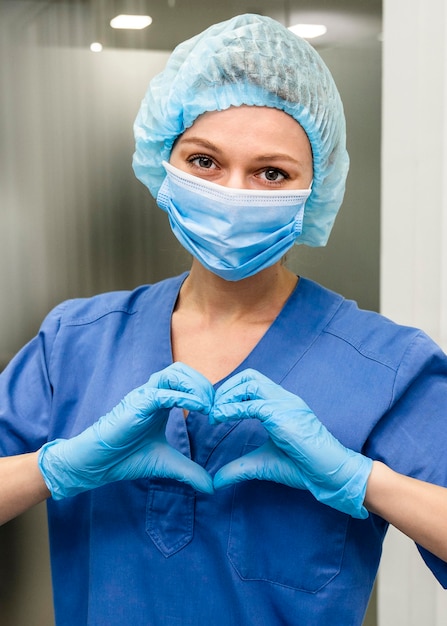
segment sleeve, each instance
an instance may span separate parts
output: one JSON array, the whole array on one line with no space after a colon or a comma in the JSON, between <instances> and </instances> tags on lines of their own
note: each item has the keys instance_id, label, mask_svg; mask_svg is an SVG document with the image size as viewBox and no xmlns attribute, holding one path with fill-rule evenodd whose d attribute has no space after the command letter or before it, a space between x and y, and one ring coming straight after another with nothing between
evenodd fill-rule
<instances>
[{"instance_id":1,"label":"sleeve","mask_svg":"<svg viewBox=\"0 0 447 626\"><path fill-rule=\"evenodd\" d=\"M393 401L389 411L382 417L369 438L365 453L372 458L382 461L397 472L428 482L447 487L447 357L439 347L423 333L419 333L407 350L396 373ZM418 545L422 557L444 588L447 588L447 564Z\"/></svg>"},{"instance_id":2,"label":"sleeve","mask_svg":"<svg viewBox=\"0 0 447 626\"><path fill-rule=\"evenodd\" d=\"M48 427L52 401L52 387L49 374L49 367L53 345L59 329L61 316L66 306L65 302L51 311L45 319L36 337L31 340L11 361L0 376L0 456L8 456L30 452L37 450L47 441Z\"/></svg>"}]
</instances>

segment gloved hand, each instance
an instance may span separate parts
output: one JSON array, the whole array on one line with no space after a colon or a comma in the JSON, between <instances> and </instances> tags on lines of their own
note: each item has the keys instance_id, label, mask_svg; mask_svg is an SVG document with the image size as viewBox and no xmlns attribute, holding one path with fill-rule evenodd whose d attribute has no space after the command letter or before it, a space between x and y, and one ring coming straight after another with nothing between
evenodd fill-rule
<instances>
[{"instance_id":1,"label":"gloved hand","mask_svg":"<svg viewBox=\"0 0 447 626\"><path fill-rule=\"evenodd\" d=\"M367 482L372 466L372 460L343 446L323 425L301 398L285 390L257 371L248 369L230 378L216 391L214 405L209 417L211 423L220 423L235 419L256 418L262 422L270 437L266 444L254 451L227 464L218 471L214 478L214 488L221 488L242 480L255 479L275 481L292 487L308 489L318 500L338 510L358 518L366 518L369 514L363 506Z\"/></svg>"},{"instance_id":2,"label":"gloved hand","mask_svg":"<svg viewBox=\"0 0 447 626\"><path fill-rule=\"evenodd\" d=\"M147 383L132 391L110 412L80 434L70 439L58 439L43 445L39 455L39 466L46 484L54 499L61 499L114 481L153 477L172 478L187 483L199 491L213 493L212 477L204 469L171 447L166 440L165 431L170 409L175 406L208 414L213 404L214 390L210 382L200 374L182 363L175 363L160 372L153 374Z\"/></svg>"}]
</instances>

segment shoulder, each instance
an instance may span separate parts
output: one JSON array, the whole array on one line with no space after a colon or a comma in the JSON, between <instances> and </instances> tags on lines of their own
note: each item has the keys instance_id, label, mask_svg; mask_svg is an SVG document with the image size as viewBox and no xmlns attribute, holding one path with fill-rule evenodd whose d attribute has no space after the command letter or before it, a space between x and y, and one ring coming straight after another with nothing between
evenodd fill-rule
<instances>
[{"instance_id":1,"label":"shoulder","mask_svg":"<svg viewBox=\"0 0 447 626\"><path fill-rule=\"evenodd\" d=\"M78 298L65 301L55 307L48 317L58 320L58 324L62 327L88 325L106 317L116 315L129 317L157 303L163 302L169 295L175 293L183 279L183 275L151 284L143 285L131 290L127 290L108 292L85 298Z\"/></svg>"},{"instance_id":2,"label":"shoulder","mask_svg":"<svg viewBox=\"0 0 447 626\"><path fill-rule=\"evenodd\" d=\"M420 329L413 327L401 325L374 311L361 309L355 301L346 299L314 282L306 280L306 286L314 301L331 303L334 312L325 326L322 334L333 338L345 344L346 348L354 350L365 357L397 371L405 356L409 353L432 353L439 350L438 346Z\"/></svg>"}]
</instances>

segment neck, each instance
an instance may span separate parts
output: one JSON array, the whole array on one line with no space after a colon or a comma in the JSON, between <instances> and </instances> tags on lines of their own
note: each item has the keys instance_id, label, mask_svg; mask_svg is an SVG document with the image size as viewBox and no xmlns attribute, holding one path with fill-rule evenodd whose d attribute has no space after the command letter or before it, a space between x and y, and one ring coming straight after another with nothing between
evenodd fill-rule
<instances>
[{"instance_id":1,"label":"neck","mask_svg":"<svg viewBox=\"0 0 447 626\"><path fill-rule=\"evenodd\" d=\"M208 271L198 262L194 259L189 276L185 281L180 292L177 309L193 311L215 321L220 320L251 319L256 320L267 319L272 321L277 315L297 284L297 276L279 262L255 275L239 281L227 281Z\"/></svg>"}]
</instances>

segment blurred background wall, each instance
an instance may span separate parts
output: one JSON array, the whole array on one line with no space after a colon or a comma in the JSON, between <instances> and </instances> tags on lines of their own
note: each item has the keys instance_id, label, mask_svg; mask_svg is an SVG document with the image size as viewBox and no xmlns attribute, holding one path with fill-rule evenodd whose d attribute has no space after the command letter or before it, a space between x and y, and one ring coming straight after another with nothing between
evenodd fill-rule
<instances>
[{"instance_id":1,"label":"blurred background wall","mask_svg":"<svg viewBox=\"0 0 447 626\"><path fill-rule=\"evenodd\" d=\"M3 364L36 332L43 317L58 301L115 289L129 289L188 269L189 259L170 232L165 214L157 208L146 189L135 179L131 167L133 147L132 124L149 79L163 67L170 49L177 43L214 22L242 12L260 12L288 24L297 17L314 20L328 14L339 34L315 44L333 73L345 104L348 128L348 147L352 162L345 202L327 248L314 250L297 247L288 255L290 267L357 301L364 308L379 310L380 272L381 3L376 0L349 2L267 2L263 0L219 3L179 0L133 3L141 11L170 18L164 27L154 23L147 32L128 36L109 33L107 10L117 8L117 2L77 0L61 2L3 0L0 6L0 359ZM39 507L0 529L0 624L4 626L52 626L52 615L44 506ZM95 35L106 43L102 53L92 53L87 46ZM373 600L366 623L375 625L375 604Z\"/></svg>"},{"instance_id":2,"label":"blurred background wall","mask_svg":"<svg viewBox=\"0 0 447 626\"><path fill-rule=\"evenodd\" d=\"M398 322L422 328L447 352L447 3L443 0L385 0L383 16L382 177L381 208L381 265L380 288L381 312ZM424 565L412 541L391 527L386 539L378 584L378 619L380 626L443 626L447 623L447 594Z\"/></svg>"}]
</instances>

